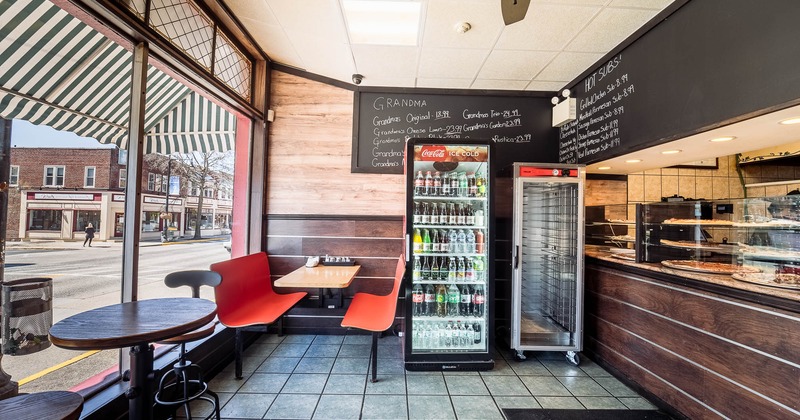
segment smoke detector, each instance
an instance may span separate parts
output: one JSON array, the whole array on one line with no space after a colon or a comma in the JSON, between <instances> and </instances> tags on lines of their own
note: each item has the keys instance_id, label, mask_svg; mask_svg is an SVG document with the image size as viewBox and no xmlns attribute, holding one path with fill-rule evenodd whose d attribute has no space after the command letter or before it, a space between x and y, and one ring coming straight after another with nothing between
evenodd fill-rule
<instances>
[{"instance_id":1,"label":"smoke detector","mask_svg":"<svg viewBox=\"0 0 800 420\"><path fill-rule=\"evenodd\" d=\"M471 29L471 24L467 22L460 22L456 24L454 28L456 32L461 33L465 33Z\"/></svg>"}]
</instances>

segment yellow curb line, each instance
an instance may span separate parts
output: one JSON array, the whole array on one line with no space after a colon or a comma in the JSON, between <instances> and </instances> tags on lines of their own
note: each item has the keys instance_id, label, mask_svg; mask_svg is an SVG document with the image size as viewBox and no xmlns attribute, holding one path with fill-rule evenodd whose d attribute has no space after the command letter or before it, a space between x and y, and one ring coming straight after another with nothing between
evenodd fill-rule
<instances>
[{"instance_id":1,"label":"yellow curb line","mask_svg":"<svg viewBox=\"0 0 800 420\"><path fill-rule=\"evenodd\" d=\"M18 385L21 386L27 383L40 378L46 375L69 365L84 359L99 352L99 350L92 350L94 351L89 351L82 354L59 364L46 369L35 374L18 381Z\"/></svg>"}]
</instances>

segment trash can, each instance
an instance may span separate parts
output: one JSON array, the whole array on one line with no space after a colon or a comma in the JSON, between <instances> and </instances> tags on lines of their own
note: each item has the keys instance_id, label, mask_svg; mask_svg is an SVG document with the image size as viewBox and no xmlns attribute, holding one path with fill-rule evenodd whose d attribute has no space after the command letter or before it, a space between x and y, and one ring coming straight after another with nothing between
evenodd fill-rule
<instances>
[{"instance_id":1,"label":"trash can","mask_svg":"<svg viewBox=\"0 0 800 420\"><path fill-rule=\"evenodd\" d=\"M50 346L48 331L52 325L52 278L30 278L6 282L2 282L2 321L0 346L4 355L24 355L40 351Z\"/></svg>"}]
</instances>

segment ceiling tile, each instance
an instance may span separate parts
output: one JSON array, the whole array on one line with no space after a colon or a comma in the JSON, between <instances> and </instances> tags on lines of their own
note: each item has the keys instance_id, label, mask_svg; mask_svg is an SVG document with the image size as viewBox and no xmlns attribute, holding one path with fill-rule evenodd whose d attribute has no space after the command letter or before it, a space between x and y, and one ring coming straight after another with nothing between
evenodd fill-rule
<instances>
[{"instance_id":1,"label":"ceiling tile","mask_svg":"<svg viewBox=\"0 0 800 420\"><path fill-rule=\"evenodd\" d=\"M370 86L393 87L415 87L416 83L416 78L412 77L401 77L397 78L391 77L386 77L378 75L377 77L370 77L365 75L361 86Z\"/></svg>"},{"instance_id":2,"label":"ceiling tile","mask_svg":"<svg viewBox=\"0 0 800 420\"><path fill-rule=\"evenodd\" d=\"M372 77L381 76L387 78L411 78L413 83L417 73L417 68L419 49L418 47L405 47L370 45L353 45L351 46L356 65L357 72L362 74L366 77Z\"/></svg>"},{"instance_id":3,"label":"ceiling tile","mask_svg":"<svg viewBox=\"0 0 800 420\"><path fill-rule=\"evenodd\" d=\"M423 37L422 45L426 47L469 48L487 49L492 47L503 27L503 21L499 2L454 0L438 0L428 2ZM471 26L470 30L462 34L455 31L455 25L460 22L468 22Z\"/></svg>"},{"instance_id":4,"label":"ceiling tile","mask_svg":"<svg viewBox=\"0 0 800 420\"><path fill-rule=\"evenodd\" d=\"M495 47L501 49L516 49L554 51L561 51L587 24L602 9L598 7L588 7L569 5L536 4L531 5L526 17L523 21L506 26Z\"/></svg>"},{"instance_id":5,"label":"ceiling tile","mask_svg":"<svg viewBox=\"0 0 800 420\"><path fill-rule=\"evenodd\" d=\"M557 80L572 80L582 72L587 69L603 56L603 54L597 53L585 53L563 52L558 54L554 60L539 74L536 76L536 80L552 81Z\"/></svg>"},{"instance_id":6,"label":"ceiling tile","mask_svg":"<svg viewBox=\"0 0 800 420\"><path fill-rule=\"evenodd\" d=\"M617 46L637 29L658 13L654 10L605 8L567 47L566 51L583 52L607 52Z\"/></svg>"},{"instance_id":7,"label":"ceiling tile","mask_svg":"<svg viewBox=\"0 0 800 420\"><path fill-rule=\"evenodd\" d=\"M287 31L287 34L301 58L307 71L347 82L351 82L352 74L356 72L352 59L352 54L348 45L330 41L325 39ZM347 60L342 58L347 56Z\"/></svg>"},{"instance_id":8,"label":"ceiling tile","mask_svg":"<svg viewBox=\"0 0 800 420\"><path fill-rule=\"evenodd\" d=\"M296 51L291 41L280 26L263 24L259 22L245 18L240 18L242 23L255 40L265 51L270 59L277 62L290 65L301 68L306 67Z\"/></svg>"},{"instance_id":9,"label":"ceiling tile","mask_svg":"<svg viewBox=\"0 0 800 420\"><path fill-rule=\"evenodd\" d=\"M457 89L464 89L469 88L473 80L472 78L468 79L460 79L438 78L418 78L416 86L423 88L434 88Z\"/></svg>"},{"instance_id":10,"label":"ceiling tile","mask_svg":"<svg viewBox=\"0 0 800 420\"><path fill-rule=\"evenodd\" d=\"M302 33L309 36L315 36L326 40L330 42L347 43L348 39L347 34L339 4L336 0L303 0L302 3L294 0L267 0L268 3L281 25L285 28L287 32Z\"/></svg>"},{"instance_id":11,"label":"ceiling tile","mask_svg":"<svg viewBox=\"0 0 800 420\"><path fill-rule=\"evenodd\" d=\"M474 78L488 55L490 50L433 48L423 47L420 59L419 72L417 76L427 78Z\"/></svg>"},{"instance_id":12,"label":"ceiling tile","mask_svg":"<svg viewBox=\"0 0 800 420\"><path fill-rule=\"evenodd\" d=\"M226 0L225 4L230 7L231 11L240 18L240 20L245 18L260 22L264 24L273 25L280 25L274 14L268 5L266 0Z\"/></svg>"},{"instance_id":13,"label":"ceiling tile","mask_svg":"<svg viewBox=\"0 0 800 420\"><path fill-rule=\"evenodd\" d=\"M525 90L532 91L557 92L561 90L570 80L562 81L542 81L534 80L529 83Z\"/></svg>"},{"instance_id":14,"label":"ceiling tile","mask_svg":"<svg viewBox=\"0 0 800 420\"><path fill-rule=\"evenodd\" d=\"M654 9L659 11L665 9L669 4L673 3L673 0L612 0L609 6L612 7L622 7L639 8Z\"/></svg>"},{"instance_id":15,"label":"ceiling tile","mask_svg":"<svg viewBox=\"0 0 800 420\"><path fill-rule=\"evenodd\" d=\"M481 79L477 79L472 83L471 88L476 89L505 90L523 90L530 81L524 80L503 80Z\"/></svg>"},{"instance_id":16,"label":"ceiling tile","mask_svg":"<svg viewBox=\"0 0 800 420\"><path fill-rule=\"evenodd\" d=\"M544 3L557 4L580 5L586 5L603 6L609 3L609 0L532 0L531 4Z\"/></svg>"},{"instance_id":17,"label":"ceiling tile","mask_svg":"<svg viewBox=\"0 0 800 420\"><path fill-rule=\"evenodd\" d=\"M500 50L495 50L489 56L478 74L478 78L483 79L501 79L524 80L529 81L545 67L555 56L556 52L524 51Z\"/></svg>"}]
</instances>

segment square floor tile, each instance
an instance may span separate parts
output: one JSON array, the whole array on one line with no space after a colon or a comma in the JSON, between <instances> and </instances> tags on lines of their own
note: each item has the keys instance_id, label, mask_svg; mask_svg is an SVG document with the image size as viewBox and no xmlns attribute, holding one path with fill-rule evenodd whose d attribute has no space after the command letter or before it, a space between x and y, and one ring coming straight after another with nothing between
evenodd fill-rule
<instances>
[{"instance_id":1,"label":"square floor tile","mask_svg":"<svg viewBox=\"0 0 800 420\"><path fill-rule=\"evenodd\" d=\"M269 356L277 347L279 343L257 343L250 346L244 350L244 354L248 356L265 358Z\"/></svg>"},{"instance_id":2,"label":"square floor tile","mask_svg":"<svg viewBox=\"0 0 800 420\"><path fill-rule=\"evenodd\" d=\"M485 376L511 375L516 375L516 373L507 362L503 359L495 359L495 364L492 370L483 371L479 371L480 375Z\"/></svg>"},{"instance_id":3,"label":"square floor tile","mask_svg":"<svg viewBox=\"0 0 800 420\"><path fill-rule=\"evenodd\" d=\"M657 410L658 408L646 399L641 397L621 397L617 398L630 409L634 410L637 409L648 409Z\"/></svg>"},{"instance_id":4,"label":"square floor tile","mask_svg":"<svg viewBox=\"0 0 800 420\"><path fill-rule=\"evenodd\" d=\"M378 345L381 346L396 346L401 347L403 343L403 342L401 338L396 336L389 335L378 339Z\"/></svg>"},{"instance_id":5,"label":"square floor tile","mask_svg":"<svg viewBox=\"0 0 800 420\"><path fill-rule=\"evenodd\" d=\"M403 355L403 351L402 347L398 346L385 346L378 346L378 359L402 359Z\"/></svg>"},{"instance_id":6,"label":"square floor tile","mask_svg":"<svg viewBox=\"0 0 800 420\"><path fill-rule=\"evenodd\" d=\"M326 374L292 374L289 378L284 387L281 393L292 394L321 394L327 381L328 375Z\"/></svg>"},{"instance_id":7,"label":"square floor tile","mask_svg":"<svg viewBox=\"0 0 800 420\"><path fill-rule=\"evenodd\" d=\"M330 373L334 362L336 358L303 357L295 368L294 373Z\"/></svg>"},{"instance_id":8,"label":"square floor tile","mask_svg":"<svg viewBox=\"0 0 800 420\"><path fill-rule=\"evenodd\" d=\"M408 394L411 395L448 395L448 393L444 378L442 375L407 375L406 378Z\"/></svg>"},{"instance_id":9,"label":"square floor tile","mask_svg":"<svg viewBox=\"0 0 800 420\"><path fill-rule=\"evenodd\" d=\"M418 396L410 395L407 397L409 410L408 417L411 419L455 419L455 413L449 396Z\"/></svg>"},{"instance_id":10,"label":"square floor tile","mask_svg":"<svg viewBox=\"0 0 800 420\"><path fill-rule=\"evenodd\" d=\"M494 419L501 420L504 418L494 401L492 397L486 396L451 396L457 419L465 419L488 420Z\"/></svg>"},{"instance_id":11,"label":"square floor tile","mask_svg":"<svg viewBox=\"0 0 800 420\"><path fill-rule=\"evenodd\" d=\"M572 395L561 382L554 377L542 376L519 376L520 380L524 383L534 397L545 396L570 396Z\"/></svg>"},{"instance_id":12,"label":"square floor tile","mask_svg":"<svg viewBox=\"0 0 800 420\"><path fill-rule=\"evenodd\" d=\"M544 360L540 362L555 376L588 376L584 371L566 361L565 357L564 359L558 360Z\"/></svg>"},{"instance_id":13,"label":"square floor tile","mask_svg":"<svg viewBox=\"0 0 800 420\"><path fill-rule=\"evenodd\" d=\"M556 377L574 396L584 396L603 397L610 396L612 395L590 377L573 377Z\"/></svg>"},{"instance_id":14,"label":"square floor tile","mask_svg":"<svg viewBox=\"0 0 800 420\"><path fill-rule=\"evenodd\" d=\"M626 410L629 408L615 397L599 397L585 396L581 396L577 397L582 404L588 409L617 409Z\"/></svg>"},{"instance_id":15,"label":"square floor tile","mask_svg":"<svg viewBox=\"0 0 800 420\"><path fill-rule=\"evenodd\" d=\"M283 373L254 373L244 384L239 390L240 393L267 393L276 394L281 392L281 390L289 377L289 374Z\"/></svg>"},{"instance_id":16,"label":"square floor tile","mask_svg":"<svg viewBox=\"0 0 800 420\"><path fill-rule=\"evenodd\" d=\"M338 357L353 357L366 358L370 357L371 353L371 345L355 345L343 344L339 351Z\"/></svg>"},{"instance_id":17,"label":"square floor tile","mask_svg":"<svg viewBox=\"0 0 800 420\"><path fill-rule=\"evenodd\" d=\"M507 361L507 363L517 375L531 375L552 376L551 372L543 365L539 361L535 359L531 359L524 361L520 362L514 361Z\"/></svg>"},{"instance_id":18,"label":"square floor tile","mask_svg":"<svg viewBox=\"0 0 800 420\"><path fill-rule=\"evenodd\" d=\"M276 334L263 334L256 340L255 344L270 343L281 343L286 338L290 336L279 336Z\"/></svg>"},{"instance_id":19,"label":"square floor tile","mask_svg":"<svg viewBox=\"0 0 800 420\"><path fill-rule=\"evenodd\" d=\"M515 376L485 376L483 380L491 395L496 396L530 396L531 394L525 385Z\"/></svg>"},{"instance_id":20,"label":"square floor tile","mask_svg":"<svg viewBox=\"0 0 800 420\"><path fill-rule=\"evenodd\" d=\"M387 394L406 395L406 388L405 375L379 375L376 382L371 382L371 375L369 375L366 384L366 394Z\"/></svg>"},{"instance_id":21,"label":"square floor tile","mask_svg":"<svg viewBox=\"0 0 800 420\"><path fill-rule=\"evenodd\" d=\"M483 379L479 376L445 376L445 381L450 395L489 395L489 391L484 384Z\"/></svg>"},{"instance_id":22,"label":"square floor tile","mask_svg":"<svg viewBox=\"0 0 800 420\"><path fill-rule=\"evenodd\" d=\"M262 418L267 411L276 396L275 394L253 394L237 393L225 404L221 410L221 416L229 418Z\"/></svg>"},{"instance_id":23,"label":"square floor tile","mask_svg":"<svg viewBox=\"0 0 800 420\"><path fill-rule=\"evenodd\" d=\"M291 358L270 356L272 357L267 358L258 369L257 372L262 373L292 373L301 359L299 358Z\"/></svg>"},{"instance_id":24,"label":"square floor tile","mask_svg":"<svg viewBox=\"0 0 800 420\"><path fill-rule=\"evenodd\" d=\"M377 371L379 376L383 374L405 374L405 365L403 359L391 359L383 358L383 359L379 357L377 363Z\"/></svg>"},{"instance_id":25,"label":"square floor tile","mask_svg":"<svg viewBox=\"0 0 800 420\"><path fill-rule=\"evenodd\" d=\"M526 397L518 397L494 397L496 403L498 407L502 409L511 408L524 408L537 409L541 407L534 397L530 396Z\"/></svg>"},{"instance_id":26,"label":"square floor tile","mask_svg":"<svg viewBox=\"0 0 800 420\"><path fill-rule=\"evenodd\" d=\"M338 357L335 362L331 373L342 374L366 374L369 366L369 358L356 358Z\"/></svg>"},{"instance_id":27,"label":"square floor tile","mask_svg":"<svg viewBox=\"0 0 800 420\"><path fill-rule=\"evenodd\" d=\"M344 339L343 344L364 344L371 345L371 341L372 339L371 335L347 335Z\"/></svg>"},{"instance_id":28,"label":"square floor tile","mask_svg":"<svg viewBox=\"0 0 800 420\"><path fill-rule=\"evenodd\" d=\"M364 375L347 375L331 374L328 379L323 392L325 394L364 394L365 390L365 385L367 377Z\"/></svg>"},{"instance_id":29,"label":"square floor tile","mask_svg":"<svg viewBox=\"0 0 800 420\"><path fill-rule=\"evenodd\" d=\"M285 342L280 344L273 352L271 356L278 357L303 357L305 353L309 346L309 344L303 344L287 343Z\"/></svg>"},{"instance_id":30,"label":"square floor tile","mask_svg":"<svg viewBox=\"0 0 800 420\"><path fill-rule=\"evenodd\" d=\"M595 381L598 383L612 395L616 397L638 397L638 394L620 381L613 377L594 377Z\"/></svg>"},{"instance_id":31,"label":"square floor tile","mask_svg":"<svg viewBox=\"0 0 800 420\"><path fill-rule=\"evenodd\" d=\"M545 396L537 396L536 398L539 403L543 408L548 409L584 409L585 407L574 397L567 397Z\"/></svg>"},{"instance_id":32,"label":"square floor tile","mask_svg":"<svg viewBox=\"0 0 800 420\"><path fill-rule=\"evenodd\" d=\"M404 395L365 395L361 414L363 419L408 419L408 404Z\"/></svg>"},{"instance_id":33,"label":"square floor tile","mask_svg":"<svg viewBox=\"0 0 800 420\"><path fill-rule=\"evenodd\" d=\"M583 360L579 366L582 371L586 372L589 376L596 377L609 377L613 376L600 366L592 361L590 360Z\"/></svg>"},{"instance_id":34,"label":"square floor tile","mask_svg":"<svg viewBox=\"0 0 800 420\"><path fill-rule=\"evenodd\" d=\"M195 419L200 418L208 418L213 411L213 405L207 401L199 399L190 402L190 416ZM233 397L233 393L218 392L217 395L219 399L219 405L220 411L224 405ZM179 407L176 413L176 418L187 418L186 414L183 407ZM207 395L207 396L213 400L212 395Z\"/></svg>"},{"instance_id":35,"label":"square floor tile","mask_svg":"<svg viewBox=\"0 0 800 420\"><path fill-rule=\"evenodd\" d=\"M315 335L301 334L294 334L285 336L283 343L302 344L309 344L313 342L316 336Z\"/></svg>"},{"instance_id":36,"label":"square floor tile","mask_svg":"<svg viewBox=\"0 0 800 420\"><path fill-rule=\"evenodd\" d=\"M345 336L343 335L317 335L313 342L314 345L327 344L333 344L338 345L342 344Z\"/></svg>"},{"instance_id":37,"label":"square floor tile","mask_svg":"<svg viewBox=\"0 0 800 420\"><path fill-rule=\"evenodd\" d=\"M251 375L247 375L241 380L235 379L232 365L229 372L227 367L226 370L217 374L214 378L209 381L209 388L216 392L230 392L232 393L238 391L240 387L244 384L246 380Z\"/></svg>"},{"instance_id":38,"label":"square floor tile","mask_svg":"<svg viewBox=\"0 0 800 420\"><path fill-rule=\"evenodd\" d=\"M292 394L280 394L275 399L264 418L269 419L311 419L320 395Z\"/></svg>"},{"instance_id":39,"label":"square floor tile","mask_svg":"<svg viewBox=\"0 0 800 420\"><path fill-rule=\"evenodd\" d=\"M305 353L304 357L336 357L338 353L341 346L339 345L321 344L311 344Z\"/></svg>"},{"instance_id":40,"label":"square floor tile","mask_svg":"<svg viewBox=\"0 0 800 420\"><path fill-rule=\"evenodd\" d=\"M364 395L322 395L319 400L315 411L312 419L360 419Z\"/></svg>"},{"instance_id":41,"label":"square floor tile","mask_svg":"<svg viewBox=\"0 0 800 420\"><path fill-rule=\"evenodd\" d=\"M245 355L242 358L242 373L251 373L255 372L264 361L266 357L260 356L254 356L248 355L245 351Z\"/></svg>"}]
</instances>

